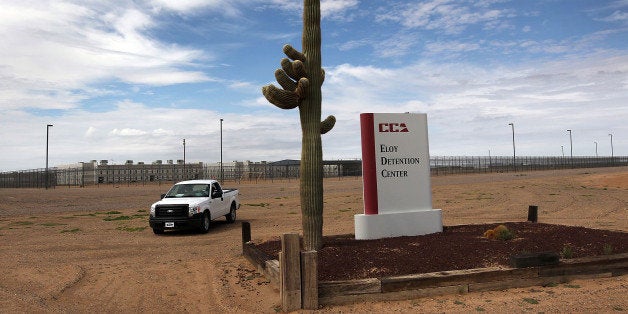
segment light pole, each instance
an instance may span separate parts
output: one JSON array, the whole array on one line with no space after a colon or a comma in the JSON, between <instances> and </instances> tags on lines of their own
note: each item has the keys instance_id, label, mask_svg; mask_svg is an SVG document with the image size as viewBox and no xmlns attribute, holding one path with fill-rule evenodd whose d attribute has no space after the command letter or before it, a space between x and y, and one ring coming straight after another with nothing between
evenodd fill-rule
<instances>
[{"instance_id":1,"label":"light pole","mask_svg":"<svg viewBox=\"0 0 628 314\"><path fill-rule=\"evenodd\" d=\"M598 157L598 145L597 141L594 141L595 145L595 156Z\"/></svg>"},{"instance_id":2,"label":"light pole","mask_svg":"<svg viewBox=\"0 0 628 314\"><path fill-rule=\"evenodd\" d=\"M613 143L613 134L607 134L610 136L611 150L611 158L615 157L614 156Z\"/></svg>"},{"instance_id":3,"label":"light pole","mask_svg":"<svg viewBox=\"0 0 628 314\"><path fill-rule=\"evenodd\" d=\"M186 150L185 148L186 144L185 139L183 139L183 180L185 180L187 176L186 175Z\"/></svg>"},{"instance_id":4,"label":"light pole","mask_svg":"<svg viewBox=\"0 0 628 314\"><path fill-rule=\"evenodd\" d=\"M568 129L570 141L570 160L573 167L573 152L572 135L572 130L570 129Z\"/></svg>"},{"instance_id":5,"label":"light pole","mask_svg":"<svg viewBox=\"0 0 628 314\"><path fill-rule=\"evenodd\" d=\"M491 171L492 173L492 162L491 155L491 151L489 148L488 152L489 162L489 168Z\"/></svg>"},{"instance_id":6,"label":"light pole","mask_svg":"<svg viewBox=\"0 0 628 314\"><path fill-rule=\"evenodd\" d=\"M49 179L48 169L49 165L48 161L49 143L49 128L54 126L51 124L47 124L46 131L46 160L45 179L45 189L48 189Z\"/></svg>"},{"instance_id":7,"label":"light pole","mask_svg":"<svg viewBox=\"0 0 628 314\"><path fill-rule=\"evenodd\" d=\"M561 145L561 150L562 156L564 159L565 154L564 156L564 147L565 146Z\"/></svg>"},{"instance_id":8,"label":"light pole","mask_svg":"<svg viewBox=\"0 0 628 314\"><path fill-rule=\"evenodd\" d=\"M223 120L221 117L220 122L220 178L221 184L224 180L223 159L223 141L222 128Z\"/></svg>"},{"instance_id":9,"label":"light pole","mask_svg":"<svg viewBox=\"0 0 628 314\"><path fill-rule=\"evenodd\" d=\"M515 123L511 123L507 124L510 125L512 129L512 135L513 153L513 168L515 172L516 170L516 158L515 141L514 124Z\"/></svg>"}]
</instances>

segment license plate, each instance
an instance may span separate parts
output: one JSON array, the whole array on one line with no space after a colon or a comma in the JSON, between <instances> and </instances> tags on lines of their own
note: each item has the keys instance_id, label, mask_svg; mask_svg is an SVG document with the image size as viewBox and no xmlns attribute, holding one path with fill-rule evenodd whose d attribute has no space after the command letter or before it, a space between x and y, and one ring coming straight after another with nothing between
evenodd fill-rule
<instances>
[{"instance_id":1,"label":"license plate","mask_svg":"<svg viewBox=\"0 0 628 314\"><path fill-rule=\"evenodd\" d=\"M166 228L174 228L174 222L166 222L165 225Z\"/></svg>"}]
</instances>

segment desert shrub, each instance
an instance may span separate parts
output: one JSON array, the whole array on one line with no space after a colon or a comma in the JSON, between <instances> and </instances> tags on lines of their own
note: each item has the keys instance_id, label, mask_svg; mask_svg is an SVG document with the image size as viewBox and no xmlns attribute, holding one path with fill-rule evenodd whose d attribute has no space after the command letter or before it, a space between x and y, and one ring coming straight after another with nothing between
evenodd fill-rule
<instances>
[{"instance_id":1,"label":"desert shrub","mask_svg":"<svg viewBox=\"0 0 628 314\"><path fill-rule=\"evenodd\" d=\"M504 231L504 230L508 230L506 226L504 225L499 225L493 229L496 235Z\"/></svg>"},{"instance_id":2,"label":"desert shrub","mask_svg":"<svg viewBox=\"0 0 628 314\"><path fill-rule=\"evenodd\" d=\"M604 244L603 249L603 254L606 255L611 255L613 252L613 248L610 244L606 243L608 244Z\"/></svg>"},{"instance_id":3,"label":"desert shrub","mask_svg":"<svg viewBox=\"0 0 628 314\"><path fill-rule=\"evenodd\" d=\"M566 259L569 259L573 257L573 249L570 244L566 244L562 249L561 254L562 257Z\"/></svg>"},{"instance_id":4,"label":"desert shrub","mask_svg":"<svg viewBox=\"0 0 628 314\"><path fill-rule=\"evenodd\" d=\"M483 236L486 238L490 239L494 239L495 237L495 233L493 229L490 229L485 232L484 232Z\"/></svg>"},{"instance_id":5,"label":"desert shrub","mask_svg":"<svg viewBox=\"0 0 628 314\"><path fill-rule=\"evenodd\" d=\"M498 240L506 241L511 240L515 238L515 233L508 229L505 229L501 230L495 234L495 238Z\"/></svg>"},{"instance_id":6,"label":"desert shrub","mask_svg":"<svg viewBox=\"0 0 628 314\"><path fill-rule=\"evenodd\" d=\"M484 233L484 237L490 239L496 239L505 241L510 240L514 238L514 233L510 230L504 225L500 225L496 227L496 228L488 230Z\"/></svg>"}]
</instances>

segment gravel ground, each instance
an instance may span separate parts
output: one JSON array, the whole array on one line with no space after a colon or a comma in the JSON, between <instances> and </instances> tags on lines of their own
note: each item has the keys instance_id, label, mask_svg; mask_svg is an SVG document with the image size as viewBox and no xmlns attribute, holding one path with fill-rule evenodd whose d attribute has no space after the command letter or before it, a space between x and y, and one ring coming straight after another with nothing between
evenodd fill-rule
<instances>
[{"instance_id":1,"label":"gravel ground","mask_svg":"<svg viewBox=\"0 0 628 314\"><path fill-rule=\"evenodd\" d=\"M147 210L170 186L165 183L161 185L106 186L79 188L58 187L54 189L0 189L0 261L4 269L0 277L0 312L256 312L275 313L279 308L279 294L241 255L239 224L228 224L223 217L215 220L208 235L185 232L156 236L148 227ZM442 208L445 226L526 221L528 205L539 205L539 222L628 232L628 167L434 177L433 182L434 208ZM320 308L319 312L330 313L353 312L463 312L475 311L502 312L601 312L628 311L628 282L625 276L577 281L552 287L537 287L399 301L365 303ZM301 231L297 180L271 182L226 182L224 186L240 188L242 204L237 219L251 222L254 241L265 241L284 233ZM334 178L325 180L324 235L353 234L353 215L363 212L361 180L354 178Z\"/></svg>"}]
</instances>

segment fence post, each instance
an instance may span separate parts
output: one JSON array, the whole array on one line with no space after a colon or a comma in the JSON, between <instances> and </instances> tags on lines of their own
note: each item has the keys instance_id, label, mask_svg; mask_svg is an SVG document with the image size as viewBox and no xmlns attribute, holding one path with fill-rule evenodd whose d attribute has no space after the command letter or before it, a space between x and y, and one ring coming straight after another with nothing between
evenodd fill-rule
<instances>
[{"instance_id":1,"label":"fence post","mask_svg":"<svg viewBox=\"0 0 628 314\"><path fill-rule=\"evenodd\" d=\"M242 243L243 245L251 241L251 229L250 222L246 221L244 221L241 223L242 231Z\"/></svg>"},{"instance_id":2,"label":"fence post","mask_svg":"<svg viewBox=\"0 0 628 314\"><path fill-rule=\"evenodd\" d=\"M298 234L283 234L281 237L281 244L282 250L279 255L280 271L280 296L282 303L282 308L284 312L289 312L301 309L302 304L301 293L300 250L300 239Z\"/></svg>"},{"instance_id":3,"label":"fence post","mask_svg":"<svg viewBox=\"0 0 628 314\"><path fill-rule=\"evenodd\" d=\"M528 211L528 216L527 221L534 222L535 224L538 220L538 206L534 205L530 205Z\"/></svg>"},{"instance_id":4,"label":"fence post","mask_svg":"<svg viewBox=\"0 0 628 314\"><path fill-rule=\"evenodd\" d=\"M318 292L317 269L317 251L307 251L301 253L301 257L302 297L302 308L308 310L314 310L318 309Z\"/></svg>"}]
</instances>

